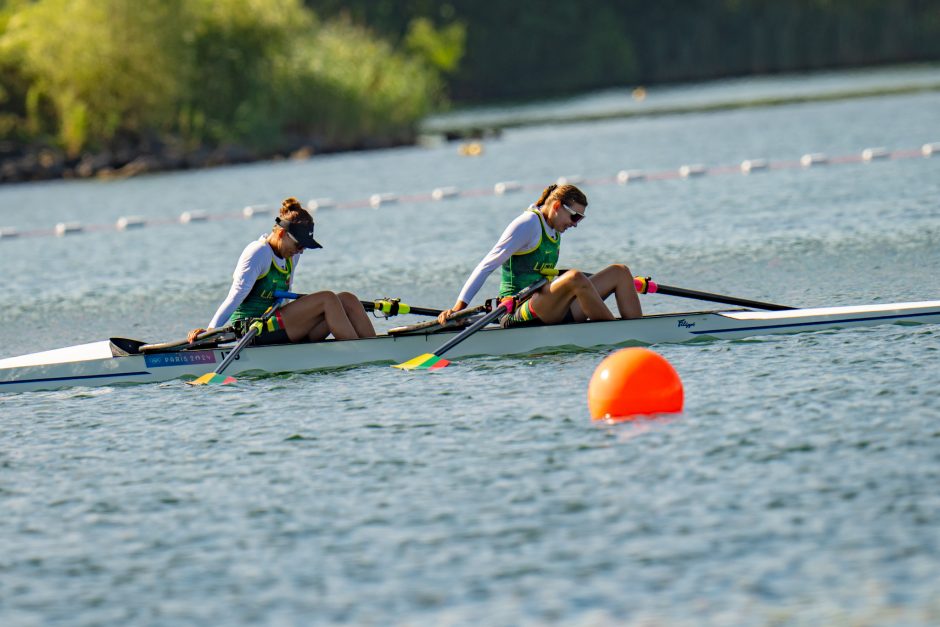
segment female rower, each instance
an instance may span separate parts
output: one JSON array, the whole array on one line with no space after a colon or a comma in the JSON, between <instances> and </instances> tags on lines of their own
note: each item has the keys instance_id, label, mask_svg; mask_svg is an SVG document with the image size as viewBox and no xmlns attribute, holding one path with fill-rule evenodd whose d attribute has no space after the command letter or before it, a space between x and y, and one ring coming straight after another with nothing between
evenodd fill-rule
<instances>
[{"instance_id":1,"label":"female rower","mask_svg":"<svg viewBox=\"0 0 940 627\"><path fill-rule=\"evenodd\" d=\"M545 276L553 276L559 255L560 235L570 227L576 227L584 218L588 202L583 192L573 185L550 185L543 192L540 198L509 225L491 250L479 263L464 285L454 306L440 315L438 319L441 324L453 313L465 308L476 294L490 273L501 265L502 273L499 294L500 298L512 296ZM576 270L569 270L543 287L514 311L500 321L504 327L535 324L554 324L562 322L592 320L613 320L614 316L603 301L613 293L622 318L637 318L643 315L630 268L616 263L591 276Z\"/></svg>"},{"instance_id":2,"label":"female rower","mask_svg":"<svg viewBox=\"0 0 940 627\"><path fill-rule=\"evenodd\" d=\"M210 330L232 323L260 317L275 303L274 291L290 291L295 268L304 249L323 248L313 237L314 223L310 215L293 196L283 201L272 232L249 244L241 254L233 276L233 282L226 299L219 307L208 326ZM337 339L354 339L375 336L375 331L358 298L349 292L320 291L306 295L279 308L266 322L262 331L252 340L256 345L292 342L316 341L324 339L330 334ZM204 329L193 329L187 337L191 343Z\"/></svg>"}]
</instances>

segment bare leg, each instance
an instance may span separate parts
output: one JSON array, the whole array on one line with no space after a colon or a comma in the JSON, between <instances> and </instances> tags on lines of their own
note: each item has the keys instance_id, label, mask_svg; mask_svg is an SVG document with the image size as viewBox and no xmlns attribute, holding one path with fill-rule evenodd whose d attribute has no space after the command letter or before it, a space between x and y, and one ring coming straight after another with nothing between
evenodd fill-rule
<instances>
[{"instance_id":1,"label":"bare leg","mask_svg":"<svg viewBox=\"0 0 940 627\"><path fill-rule=\"evenodd\" d=\"M636 290L632 273L629 268L622 264L614 264L591 276L590 280L602 299L614 294L621 317L625 319L629 319L642 317L642 308ZM575 319L581 321L587 318L578 304L574 303L571 309Z\"/></svg>"},{"instance_id":2,"label":"bare leg","mask_svg":"<svg viewBox=\"0 0 940 627\"><path fill-rule=\"evenodd\" d=\"M312 342L321 341L329 337L330 331L325 319L325 317L316 323L307 335L307 340Z\"/></svg>"},{"instance_id":3,"label":"bare leg","mask_svg":"<svg viewBox=\"0 0 940 627\"><path fill-rule=\"evenodd\" d=\"M374 328L363 306L359 300L354 294L347 292L340 292L338 296L344 308L346 314L355 329L359 338L375 337L376 335Z\"/></svg>"},{"instance_id":4,"label":"bare leg","mask_svg":"<svg viewBox=\"0 0 940 627\"><path fill-rule=\"evenodd\" d=\"M289 339L294 342L304 339L323 321L336 339L355 339L359 337L353 325L347 316L340 298L334 293L327 290L306 295L281 308L281 317Z\"/></svg>"},{"instance_id":5,"label":"bare leg","mask_svg":"<svg viewBox=\"0 0 940 627\"><path fill-rule=\"evenodd\" d=\"M532 298L532 307L543 322L550 324L561 322L564 318L572 304L576 302L579 306L579 310L583 315L592 320L614 320L613 316L592 282L582 272L575 270L570 270L537 292Z\"/></svg>"}]
</instances>

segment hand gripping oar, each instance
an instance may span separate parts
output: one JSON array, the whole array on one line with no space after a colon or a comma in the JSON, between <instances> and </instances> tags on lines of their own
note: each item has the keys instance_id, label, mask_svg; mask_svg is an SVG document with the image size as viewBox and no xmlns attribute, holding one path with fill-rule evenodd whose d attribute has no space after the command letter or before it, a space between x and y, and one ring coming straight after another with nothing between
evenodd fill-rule
<instances>
[{"instance_id":1,"label":"hand gripping oar","mask_svg":"<svg viewBox=\"0 0 940 627\"><path fill-rule=\"evenodd\" d=\"M424 369L439 369L447 366L451 362L441 358L443 354L469 337L479 330L505 313L510 313L512 309L529 299L544 285L548 282L548 278L543 278L517 293L514 297L504 298L500 304L489 313L481 317L466 329L440 347L436 351L418 356L401 364L394 365L393 367L405 370Z\"/></svg>"},{"instance_id":2,"label":"hand gripping oar","mask_svg":"<svg viewBox=\"0 0 940 627\"><path fill-rule=\"evenodd\" d=\"M238 356L242 349L250 343L254 337L260 333L263 328L264 324L275 312L281 301L279 298L262 316L261 318L252 323L245 334L234 347L231 351L219 365L214 372L203 375L192 381L188 382L189 385L219 384L223 385L233 383L237 380L233 377L223 377L222 373Z\"/></svg>"},{"instance_id":3,"label":"hand gripping oar","mask_svg":"<svg viewBox=\"0 0 940 627\"><path fill-rule=\"evenodd\" d=\"M159 353L180 352L186 350L210 346L215 346L224 341L230 341L229 334L234 335L234 328L230 325L227 326L199 333L192 342L186 339L162 343L144 344L137 349L141 353Z\"/></svg>"},{"instance_id":4,"label":"hand gripping oar","mask_svg":"<svg viewBox=\"0 0 940 627\"><path fill-rule=\"evenodd\" d=\"M386 315L384 317L391 317L397 315L411 314L436 317L442 313L442 310L411 306L405 303L401 303L399 299L390 299L386 298L373 301L359 301L366 311L377 311ZM296 299L306 295L297 293L277 290L274 293L275 298Z\"/></svg>"},{"instance_id":5,"label":"hand gripping oar","mask_svg":"<svg viewBox=\"0 0 940 627\"><path fill-rule=\"evenodd\" d=\"M642 294L651 293L656 293L698 300L715 302L740 306L774 311L795 309L788 306L751 300L671 286L656 283L649 277L635 277L634 281L637 291Z\"/></svg>"},{"instance_id":6,"label":"hand gripping oar","mask_svg":"<svg viewBox=\"0 0 940 627\"><path fill-rule=\"evenodd\" d=\"M387 331L389 335L397 336L422 333L427 334L434 333L442 330L459 326L464 326L470 322L466 319L473 317L482 312L485 313L492 310L491 305L485 304L461 310L451 315L442 326L436 319L405 326L391 328Z\"/></svg>"}]
</instances>

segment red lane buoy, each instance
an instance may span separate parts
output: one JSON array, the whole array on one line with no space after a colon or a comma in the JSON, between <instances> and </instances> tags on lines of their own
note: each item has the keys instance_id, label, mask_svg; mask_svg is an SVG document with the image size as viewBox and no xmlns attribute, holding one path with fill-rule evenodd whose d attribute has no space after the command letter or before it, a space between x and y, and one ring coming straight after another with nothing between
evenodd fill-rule
<instances>
[{"instance_id":1,"label":"red lane buoy","mask_svg":"<svg viewBox=\"0 0 940 627\"><path fill-rule=\"evenodd\" d=\"M603 359L594 372L588 386L588 406L593 420L629 420L643 415L665 413L677 413L682 411L684 395L681 379L671 364L662 356L646 348L632 347L617 351Z\"/></svg>"}]
</instances>

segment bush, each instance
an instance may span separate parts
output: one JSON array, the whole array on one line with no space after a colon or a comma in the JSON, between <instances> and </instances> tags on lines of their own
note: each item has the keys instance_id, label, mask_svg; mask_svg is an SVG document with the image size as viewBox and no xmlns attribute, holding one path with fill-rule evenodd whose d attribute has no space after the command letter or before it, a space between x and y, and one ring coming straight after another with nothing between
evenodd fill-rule
<instances>
[{"instance_id":1,"label":"bush","mask_svg":"<svg viewBox=\"0 0 940 627\"><path fill-rule=\"evenodd\" d=\"M345 21L322 24L297 0L41 0L33 3L13 2L0 15L0 137L54 137L70 154L159 136L180 139L194 147L235 142L267 152L298 136L347 145L412 136L414 125L442 98L438 70L417 56L395 50L389 43Z\"/></svg>"}]
</instances>

